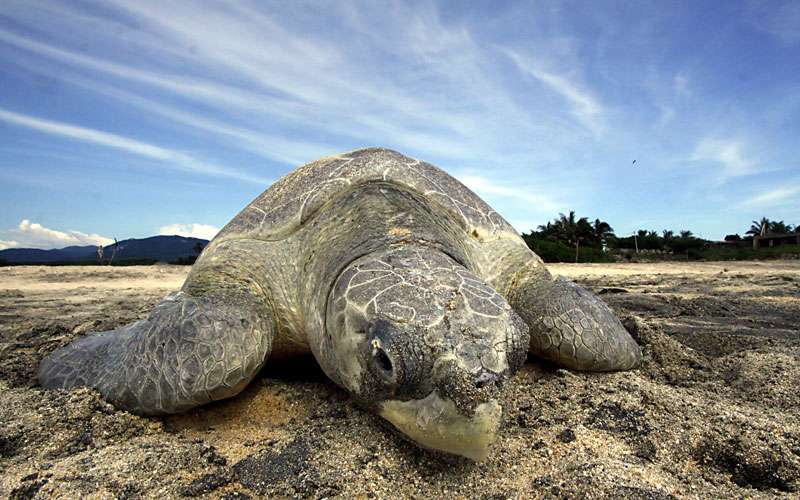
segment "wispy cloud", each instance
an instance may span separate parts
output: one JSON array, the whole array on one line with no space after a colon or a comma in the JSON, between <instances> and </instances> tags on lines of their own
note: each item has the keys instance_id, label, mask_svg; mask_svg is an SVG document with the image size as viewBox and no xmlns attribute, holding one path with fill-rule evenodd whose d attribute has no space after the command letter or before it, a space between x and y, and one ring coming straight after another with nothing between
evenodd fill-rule
<instances>
[{"instance_id":1,"label":"wispy cloud","mask_svg":"<svg viewBox=\"0 0 800 500\"><path fill-rule=\"evenodd\" d=\"M752 208L769 207L774 206L789 199L800 195L800 186L790 186L788 187L780 187L763 191L740 204L744 208Z\"/></svg>"},{"instance_id":2,"label":"wispy cloud","mask_svg":"<svg viewBox=\"0 0 800 500\"><path fill-rule=\"evenodd\" d=\"M108 85L96 83L80 77L64 76L62 80L113 98L127 105L135 106L179 124L185 125L214 135L232 139L242 148L263 157L290 165L295 166L316 158L326 156L338 152L335 146L298 139L290 139L252 129L232 125L213 118L165 104Z\"/></svg>"},{"instance_id":3,"label":"wispy cloud","mask_svg":"<svg viewBox=\"0 0 800 500\"><path fill-rule=\"evenodd\" d=\"M675 118L676 114L675 108L671 106L663 104L656 104L656 106L660 111L659 118L656 123L658 128L662 128L671 122Z\"/></svg>"},{"instance_id":4,"label":"wispy cloud","mask_svg":"<svg viewBox=\"0 0 800 500\"><path fill-rule=\"evenodd\" d=\"M602 119L604 108L596 98L569 78L566 74L562 74L546 70L532 60L511 49L503 49L504 53L515 63L519 70L534 78L567 101L570 106L572 114L584 125L596 133L602 132L604 125Z\"/></svg>"},{"instance_id":5,"label":"wispy cloud","mask_svg":"<svg viewBox=\"0 0 800 500\"><path fill-rule=\"evenodd\" d=\"M189 155L118 135L56 121L48 120L17 113L0 108L0 120L16 125L36 130L48 134L71 138L80 141L116 149L162 162L167 165L175 165L183 169L197 173L228 177L264 185L269 184L268 180L232 169L218 166L201 161Z\"/></svg>"},{"instance_id":6,"label":"wispy cloud","mask_svg":"<svg viewBox=\"0 0 800 500\"><path fill-rule=\"evenodd\" d=\"M800 42L800 3L794 0L776 0L768 2L755 2L751 3L751 9L747 17L748 21L760 29L776 37L785 43L792 44Z\"/></svg>"},{"instance_id":7,"label":"wispy cloud","mask_svg":"<svg viewBox=\"0 0 800 500\"><path fill-rule=\"evenodd\" d=\"M210 240L214 238L221 228L212 225L196 223L183 224L177 223L179 224L171 224L160 227L159 232L160 235L176 235Z\"/></svg>"},{"instance_id":8,"label":"wispy cloud","mask_svg":"<svg viewBox=\"0 0 800 500\"><path fill-rule=\"evenodd\" d=\"M495 198L499 201L504 198L509 198L531 204L531 208L537 211L550 211L555 210L557 205L548 197L542 194L537 193L528 187L514 187L496 182L486 177L473 174L464 174L456 176L462 183L478 194L489 199Z\"/></svg>"},{"instance_id":9,"label":"wispy cloud","mask_svg":"<svg viewBox=\"0 0 800 500\"><path fill-rule=\"evenodd\" d=\"M692 161L707 161L715 163L722 167L721 176L721 180L733 177L748 175L757 171L758 163L754 160L746 156L744 152L745 146L744 142L736 139L730 139L707 137L698 142L691 157Z\"/></svg>"},{"instance_id":10,"label":"wispy cloud","mask_svg":"<svg viewBox=\"0 0 800 500\"><path fill-rule=\"evenodd\" d=\"M16 228L0 232L7 238L13 238L13 240L0 240L0 250L10 248L39 248L44 249L59 248L76 245L107 245L113 243L113 239L95 233L89 234L74 230L62 231L48 228L38 223L34 223L27 219L23 219Z\"/></svg>"},{"instance_id":11,"label":"wispy cloud","mask_svg":"<svg viewBox=\"0 0 800 500\"><path fill-rule=\"evenodd\" d=\"M157 87L178 94L192 98L208 100L223 105L232 105L244 107L251 106L260 100L264 106L264 97L233 87L219 84L203 79L181 77L167 72L153 72L127 65L109 61L33 40L4 30L0 30L0 41L7 43L61 62L121 78Z\"/></svg>"},{"instance_id":12,"label":"wispy cloud","mask_svg":"<svg viewBox=\"0 0 800 500\"><path fill-rule=\"evenodd\" d=\"M344 35L329 39L324 32L298 35L289 22L240 4L200 10L190 3L173 2L168 5L118 2L116 7L139 25L136 40L148 58L117 58L114 62L95 55L53 46L0 29L0 40L74 68L89 70L170 93L181 99L189 99L222 112L233 119L221 127L219 121L137 96L129 103L150 110L176 122L215 133L220 132L236 138L245 149L289 163L313 159L320 150L330 153L331 147L308 140L282 139L262 130L232 125L241 119L291 130L303 130L306 136L347 137L347 148L367 145L386 145L411 152L456 158L474 158L476 151L489 152L486 156L499 157L509 132L501 133L499 125L512 128L515 135L532 134L554 127L525 113L511 99L506 88L491 75L493 54L484 50L463 26L450 27L442 23L432 6L391 5L396 15L385 18L378 7L344 5L345 33L355 33L370 40L368 45ZM196 69L189 77L147 66L147 60L161 61L166 58ZM412 67L420 79L374 67L386 52L401 65ZM95 83L95 89L123 101L122 91ZM197 22L205 26L202 34L196 30ZM158 53L156 47L170 47ZM75 84L80 78L66 78ZM449 99L440 99L443 91Z\"/></svg>"},{"instance_id":13,"label":"wispy cloud","mask_svg":"<svg viewBox=\"0 0 800 500\"><path fill-rule=\"evenodd\" d=\"M187 28L183 17L168 18L165 11L151 27L178 45L191 45L195 57L202 56L203 64L219 65L213 72L238 71L255 90L214 82L204 78L186 78L163 72L154 72L55 47L0 30L0 40L67 64L143 84L229 112L232 108L253 117L270 116L268 123L278 120L313 129L326 128L352 103L371 104L375 107L370 113L349 114L348 120L336 122L333 128L336 134L363 140L357 145L379 145L374 138L383 137L391 145L407 145L418 151L459 151L451 136L465 126L465 119L477 123L477 118L433 111L421 98L393 89L392 82L372 81L367 76L362 82L342 68L326 68L327 63L315 69L312 65L323 57L307 58L308 48L279 62L265 61L263 65L254 65L250 62L266 54L286 53L299 44L293 35L286 33L270 43L286 43L290 47L257 48L264 43L264 36L248 30L238 38L251 36L251 40L239 40L233 53L220 53L220 47L205 37L197 38L195 30ZM229 125L223 125L198 115L148 100L142 97L79 77L66 77L68 82L86 87L162 115L176 122L237 138L246 149L289 164L297 164L332 152L332 147L295 139L291 141ZM430 131L432 125L449 132L424 135L410 127L410 123L421 124L426 118L431 122L416 129ZM231 24L237 21L244 26L253 24L253 19L228 19L224 22ZM148 9L135 9L147 21L151 21ZM294 99L286 99L286 93L291 93ZM402 119L386 117L400 114ZM308 72L316 75L311 80L307 76ZM415 137L424 137L424 143ZM222 21L209 19L209 23ZM290 62L293 69L287 72Z\"/></svg>"},{"instance_id":14,"label":"wispy cloud","mask_svg":"<svg viewBox=\"0 0 800 500\"><path fill-rule=\"evenodd\" d=\"M676 94L689 94L689 76L684 72L682 71L675 74L673 78L673 88Z\"/></svg>"}]
</instances>

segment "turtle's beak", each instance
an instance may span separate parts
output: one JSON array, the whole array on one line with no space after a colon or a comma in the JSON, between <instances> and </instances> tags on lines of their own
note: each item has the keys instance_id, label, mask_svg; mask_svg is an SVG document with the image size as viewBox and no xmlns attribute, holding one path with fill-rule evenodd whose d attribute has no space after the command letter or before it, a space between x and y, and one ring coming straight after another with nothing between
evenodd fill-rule
<instances>
[{"instance_id":1,"label":"turtle's beak","mask_svg":"<svg viewBox=\"0 0 800 500\"><path fill-rule=\"evenodd\" d=\"M496 400L492 399L477 406L471 418L459 412L454 403L449 399L441 397L434 391L424 399L405 401L389 400L382 403L379 414L399 430L423 447L466 457L474 461L482 461L487 457L491 445L495 439L501 422L502 408Z\"/></svg>"}]
</instances>

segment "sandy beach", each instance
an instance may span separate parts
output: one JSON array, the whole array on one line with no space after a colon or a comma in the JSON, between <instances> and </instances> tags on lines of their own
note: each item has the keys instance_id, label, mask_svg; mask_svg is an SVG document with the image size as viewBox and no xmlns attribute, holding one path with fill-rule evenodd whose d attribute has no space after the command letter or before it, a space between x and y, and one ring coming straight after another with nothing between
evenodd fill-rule
<instances>
[{"instance_id":1,"label":"sandy beach","mask_svg":"<svg viewBox=\"0 0 800 500\"><path fill-rule=\"evenodd\" d=\"M506 387L506 423L489 459L479 464L432 455L405 441L374 416L353 405L346 392L329 381L309 357L267 366L241 395L181 415L164 418L143 418L115 410L91 390L43 391L34 379L39 360L53 349L89 332L112 329L146 316L157 301L180 287L190 268L174 266L126 267L1 267L0 276L0 496L15 498L165 498L188 496L213 498L312 497L626 498L797 497L800 482L800 261L765 262L551 265L550 269L591 288L610 304L642 347L646 358L641 368L628 373L596 374L569 372L532 358Z\"/></svg>"}]
</instances>

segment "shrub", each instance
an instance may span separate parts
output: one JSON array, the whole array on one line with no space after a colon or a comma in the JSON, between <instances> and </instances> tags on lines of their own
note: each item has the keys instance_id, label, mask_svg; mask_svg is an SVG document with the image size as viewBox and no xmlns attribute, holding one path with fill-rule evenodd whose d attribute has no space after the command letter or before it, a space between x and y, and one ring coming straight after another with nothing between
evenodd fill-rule
<instances>
[{"instance_id":1,"label":"shrub","mask_svg":"<svg viewBox=\"0 0 800 500\"><path fill-rule=\"evenodd\" d=\"M532 250L546 262L575 262L575 248L558 241L538 238L534 238L529 235L523 235L523 238L530 249ZM595 262L614 262L614 259L601 251L597 252L594 248L586 246L579 247L578 258L578 262L588 263Z\"/></svg>"}]
</instances>

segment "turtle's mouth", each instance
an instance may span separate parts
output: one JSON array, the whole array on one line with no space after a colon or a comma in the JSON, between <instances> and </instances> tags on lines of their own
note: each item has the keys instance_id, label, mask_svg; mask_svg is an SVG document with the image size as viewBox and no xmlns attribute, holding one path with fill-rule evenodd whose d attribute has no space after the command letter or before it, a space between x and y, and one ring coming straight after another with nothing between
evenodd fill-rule
<instances>
[{"instance_id":1,"label":"turtle's mouth","mask_svg":"<svg viewBox=\"0 0 800 500\"><path fill-rule=\"evenodd\" d=\"M423 399L405 401L389 400L382 403L379 414L394 425L399 430L423 447L466 457L475 461L482 461L487 457L491 445L495 440L501 421L502 409L499 403L494 399L478 405L471 417L463 416L452 401L441 397L435 391Z\"/></svg>"}]
</instances>

